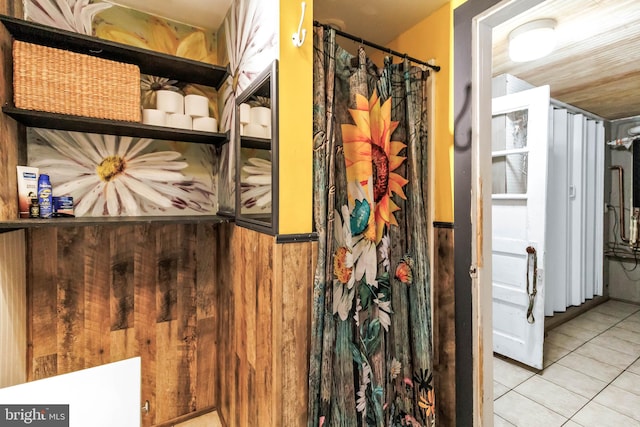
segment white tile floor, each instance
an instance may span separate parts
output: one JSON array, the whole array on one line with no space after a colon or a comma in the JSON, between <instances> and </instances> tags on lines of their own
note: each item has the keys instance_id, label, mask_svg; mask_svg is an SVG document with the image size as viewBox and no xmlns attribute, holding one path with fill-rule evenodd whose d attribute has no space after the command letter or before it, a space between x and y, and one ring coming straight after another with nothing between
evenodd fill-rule
<instances>
[{"instance_id":1,"label":"white tile floor","mask_svg":"<svg viewBox=\"0 0 640 427\"><path fill-rule=\"evenodd\" d=\"M610 300L552 330L545 336L544 369L538 373L528 370L501 358L494 356L494 426L541 427L563 426L568 427L640 427L640 306L614 300Z\"/></svg>"}]
</instances>

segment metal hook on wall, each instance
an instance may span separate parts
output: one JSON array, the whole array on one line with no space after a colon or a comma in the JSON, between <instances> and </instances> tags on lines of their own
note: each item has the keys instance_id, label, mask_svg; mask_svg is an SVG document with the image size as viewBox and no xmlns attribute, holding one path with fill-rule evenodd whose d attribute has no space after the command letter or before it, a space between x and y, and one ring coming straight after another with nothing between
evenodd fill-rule
<instances>
[{"instance_id":1,"label":"metal hook on wall","mask_svg":"<svg viewBox=\"0 0 640 427\"><path fill-rule=\"evenodd\" d=\"M292 39L294 46L299 47L303 45L305 39L306 33L306 29L302 28L305 12L306 6L306 2L301 2L302 12L299 25L297 32L292 34Z\"/></svg>"}]
</instances>

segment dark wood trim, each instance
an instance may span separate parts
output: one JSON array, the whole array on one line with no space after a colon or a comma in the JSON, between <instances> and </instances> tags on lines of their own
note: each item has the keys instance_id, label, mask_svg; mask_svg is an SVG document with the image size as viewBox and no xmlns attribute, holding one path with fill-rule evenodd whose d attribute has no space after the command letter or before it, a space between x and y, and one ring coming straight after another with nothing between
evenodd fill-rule
<instances>
[{"instance_id":1,"label":"dark wood trim","mask_svg":"<svg viewBox=\"0 0 640 427\"><path fill-rule=\"evenodd\" d=\"M454 229L454 223L452 222L448 222L435 221L433 222L433 226L434 228L449 229Z\"/></svg>"},{"instance_id":2,"label":"dark wood trim","mask_svg":"<svg viewBox=\"0 0 640 427\"><path fill-rule=\"evenodd\" d=\"M318 234L315 232L311 233L297 234L282 234L276 235L276 244L309 242L318 241Z\"/></svg>"},{"instance_id":3,"label":"dark wood trim","mask_svg":"<svg viewBox=\"0 0 640 427\"><path fill-rule=\"evenodd\" d=\"M145 138L206 144L220 146L228 141L229 133L216 133L193 130L172 128L145 124L138 122L133 122L103 119L46 112L42 111L21 109L9 106L3 106L2 111L24 125L30 127L92 133Z\"/></svg>"},{"instance_id":4,"label":"dark wood trim","mask_svg":"<svg viewBox=\"0 0 640 427\"><path fill-rule=\"evenodd\" d=\"M108 225L114 226L156 224L160 223L181 224L202 224L223 223L232 222L232 219L225 216L209 215L195 215L183 216L176 215L172 216L138 216L116 217L87 217L65 218L39 219L21 219L0 221L0 233L22 229L57 227L99 226Z\"/></svg>"},{"instance_id":5,"label":"dark wood trim","mask_svg":"<svg viewBox=\"0 0 640 427\"><path fill-rule=\"evenodd\" d=\"M241 136L241 148L250 148L262 150L271 150L271 140L266 138L262 138L245 136Z\"/></svg>"}]
</instances>

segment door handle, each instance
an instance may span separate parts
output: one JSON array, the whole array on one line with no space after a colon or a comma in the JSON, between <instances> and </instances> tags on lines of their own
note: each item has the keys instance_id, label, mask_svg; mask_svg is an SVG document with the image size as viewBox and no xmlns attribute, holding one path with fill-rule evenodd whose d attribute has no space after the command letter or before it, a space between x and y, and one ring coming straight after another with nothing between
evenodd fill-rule
<instances>
[{"instance_id":1,"label":"door handle","mask_svg":"<svg viewBox=\"0 0 640 427\"><path fill-rule=\"evenodd\" d=\"M528 298L528 307L526 316L528 323L532 324L535 323L535 318L533 312L537 290L538 271L537 264L537 253L535 248L531 246L526 247L527 257L526 286Z\"/></svg>"}]
</instances>

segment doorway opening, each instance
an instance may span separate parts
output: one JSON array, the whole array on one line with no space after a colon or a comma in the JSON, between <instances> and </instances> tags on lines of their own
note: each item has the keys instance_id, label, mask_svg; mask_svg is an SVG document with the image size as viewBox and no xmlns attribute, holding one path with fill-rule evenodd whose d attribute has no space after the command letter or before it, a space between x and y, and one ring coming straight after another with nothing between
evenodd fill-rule
<instances>
[{"instance_id":1,"label":"doorway opening","mask_svg":"<svg viewBox=\"0 0 640 427\"><path fill-rule=\"evenodd\" d=\"M472 365L473 369L473 392L475 397L473 411L474 424L491 425L491 415L493 411L492 380L493 376L492 361L493 352L491 286L493 274L491 262L491 244L492 228L490 213L492 208L489 190L492 186L490 170L492 166L491 147L491 115L487 107L491 102L491 41L494 28L525 11L544 3L540 1L525 0L497 1L472 1L460 16L475 10L472 16L467 16L467 22L471 30L467 40L470 56L475 59L469 67L467 75L471 84L466 87L470 96L461 95L463 100L471 101L467 119L469 124L469 140L465 140L467 129L460 119L464 114L463 104L456 99L456 216L456 230L462 229L458 225L468 206L472 214L467 247L461 247L456 239L456 259L460 249L470 255L471 277L467 282L462 277L459 287L457 275L463 275L462 264L456 263L456 291L469 292L471 301L469 318L473 324L470 339L474 349ZM469 169L472 185L472 199L468 205L458 203L465 195L465 189L458 186L459 181ZM458 27L465 24L455 16L455 64L465 52L458 53ZM456 64L456 91L460 90L459 69ZM470 284L469 289L464 288L465 283ZM463 167L459 168L459 163L464 163ZM622 5L623 0L615 3Z\"/></svg>"}]
</instances>

